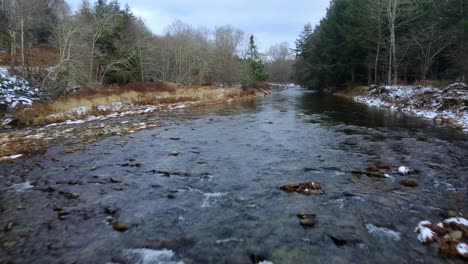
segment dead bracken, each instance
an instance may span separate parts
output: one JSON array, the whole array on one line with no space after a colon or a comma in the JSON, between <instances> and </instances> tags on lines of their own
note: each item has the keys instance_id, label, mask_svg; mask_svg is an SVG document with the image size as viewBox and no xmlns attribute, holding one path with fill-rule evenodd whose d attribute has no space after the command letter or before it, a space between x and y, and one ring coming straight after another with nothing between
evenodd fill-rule
<instances>
[{"instance_id":1,"label":"dead bracken","mask_svg":"<svg viewBox=\"0 0 468 264\"><path fill-rule=\"evenodd\" d=\"M461 214L457 214L457 216L449 218L436 224L433 224L427 220L419 222L415 230L418 234L418 240L422 243L428 245L434 242L439 242L439 254L446 257L454 257L459 256L468 259L468 248L467 244L468 238L468 220Z\"/></svg>"}]
</instances>

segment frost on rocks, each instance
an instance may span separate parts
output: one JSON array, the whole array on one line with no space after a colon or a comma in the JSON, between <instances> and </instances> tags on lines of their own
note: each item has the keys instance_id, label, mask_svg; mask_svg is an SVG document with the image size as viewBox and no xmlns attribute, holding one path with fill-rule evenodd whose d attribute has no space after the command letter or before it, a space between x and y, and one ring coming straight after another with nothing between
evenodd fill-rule
<instances>
[{"instance_id":1,"label":"frost on rocks","mask_svg":"<svg viewBox=\"0 0 468 264\"><path fill-rule=\"evenodd\" d=\"M32 88L29 83L25 80L21 78L9 74L7 68L0 67L0 105L5 105L11 108L15 108L19 105L31 105L33 101L39 99L41 95L38 89Z\"/></svg>"},{"instance_id":2,"label":"frost on rocks","mask_svg":"<svg viewBox=\"0 0 468 264\"><path fill-rule=\"evenodd\" d=\"M419 233L418 238L419 241L423 243L429 243L433 242L435 238L435 234L430 228L432 225L432 223L426 220L427 221L422 221L418 223L417 227L415 228L415 232Z\"/></svg>"}]
</instances>

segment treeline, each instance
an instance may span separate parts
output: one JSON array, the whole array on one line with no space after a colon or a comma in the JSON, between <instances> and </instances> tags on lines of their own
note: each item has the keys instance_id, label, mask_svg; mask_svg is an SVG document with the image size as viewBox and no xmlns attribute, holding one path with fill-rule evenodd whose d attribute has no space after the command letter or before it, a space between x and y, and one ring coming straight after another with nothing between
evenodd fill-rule
<instances>
[{"instance_id":1,"label":"treeline","mask_svg":"<svg viewBox=\"0 0 468 264\"><path fill-rule=\"evenodd\" d=\"M149 30L142 20L133 14L128 6L123 7L116 1L99 0L91 5L85 0L77 12L72 13L64 0L0 0L0 17L1 23L0 36L8 45L8 52L11 58L11 68L24 73L25 68L35 69L25 55L28 47L46 44L55 46L58 51L58 61L53 71L49 71L47 76L39 77L41 85L50 94L55 96L63 94L73 87L94 87L106 84L125 84L131 82L141 82L161 80L186 85L209 83L216 83L225 85L244 84L250 85L256 82L268 80L267 71L272 73L273 79L284 81L290 80L292 63L289 48L283 44L272 46L271 51L272 56L261 54L258 50L253 36L247 36L244 32L229 25L216 27L212 30L194 28L176 20L163 35L156 35ZM283 74L282 69L289 72Z\"/></svg>"},{"instance_id":2,"label":"treeline","mask_svg":"<svg viewBox=\"0 0 468 264\"><path fill-rule=\"evenodd\" d=\"M356 84L392 84L431 80L451 80L465 81L468 76L468 0L332 0L326 16L314 30L308 23L296 43L296 51L295 77L299 84L313 88L339 87Z\"/></svg>"}]
</instances>

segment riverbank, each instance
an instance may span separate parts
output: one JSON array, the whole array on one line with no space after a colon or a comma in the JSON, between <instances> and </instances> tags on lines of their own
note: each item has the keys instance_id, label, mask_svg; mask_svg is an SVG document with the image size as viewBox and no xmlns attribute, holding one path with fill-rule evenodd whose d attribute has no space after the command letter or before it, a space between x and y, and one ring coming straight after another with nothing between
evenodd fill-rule
<instances>
[{"instance_id":1,"label":"riverbank","mask_svg":"<svg viewBox=\"0 0 468 264\"><path fill-rule=\"evenodd\" d=\"M26 104L15 104L15 109L8 114L2 121L4 132L0 134L0 162L12 160L45 152L49 146L56 144L63 144L71 146L67 153L84 149L83 144L96 142L104 137L112 135L127 135L142 130L161 126L165 114L187 108L200 107L216 104L228 103L241 100L248 100L265 96L272 91L269 87L254 88L248 87L232 87L228 88L214 87L177 87L164 83L150 85L137 85L115 89L89 90L79 94L62 97L50 102L35 102L31 101ZM20 129L14 129L13 125L24 127ZM144 117L150 114L152 118ZM139 116L137 119L129 117Z\"/></svg>"},{"instance_id":2,"label":"riverbank","mask_svg":"<svg viewBox=\"0 0 468 264\"><path fill-rule=\"evenodd\" d=\"M387 108L393 111L401 112L431 120L438 123L446 123L454 126L468 133L468 86L462 83L455 83L444 88L438 88L430 86L383 86L357 87L341 92L336 93L336 95L347 97L357 102L376 107Z\"/></svg>"}]
</instances>

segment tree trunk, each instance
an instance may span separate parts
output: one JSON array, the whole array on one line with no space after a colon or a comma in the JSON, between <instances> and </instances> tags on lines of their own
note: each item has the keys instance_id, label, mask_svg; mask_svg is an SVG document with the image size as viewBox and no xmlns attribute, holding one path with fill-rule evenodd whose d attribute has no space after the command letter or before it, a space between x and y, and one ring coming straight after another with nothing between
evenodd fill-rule
<instances>
[{"instance_id":1,"label":"tree trunk","mask_svg":"<svg viewBox=\"0 0 468 264\"><path fill-rule=\"evenodd\" d=\"M90 67L89 76L89 82L92 82L93 78L92 75L93 77L93 64L94 56L95 42L93 41L91 49Z\"/></svg>"},{"instance_id":2,"label":"tree trunk","mask_svg":"<svg viewBox=\"0 0 468 264\"><path fill-rule=\"evenodd\" d=\"M25 62L24 45L24 17L21 17L21 21L20 25L21 29L21 57L23 70L24 70Z\"/></svg>"},{"instance_id":3,"label":"tree trunk","mask_svg":"<svg viewBox=\"0 0 468 264\"><path fill-rule=\"evenodd\" d=\"M378 64L380 53L380 40L377 46L377 49L376 54L374 66L374 80L375 84L377 84L378 76Z\"/></svg>"},{"instance_id":4,"label":"tree trunk","mask_svg":"<svg viewBox=\"0 0 468 264\"><path fill-rule=\"evenodd\" d=\"M11 58L11 66L10 66L12 71L13 71L16 65L16 58L17 54L16 43L17 42L16 37L16 32L13 32L15 33L10 34L11 38L11 50L10 54Z\"/></svg>"}]
</instances>

